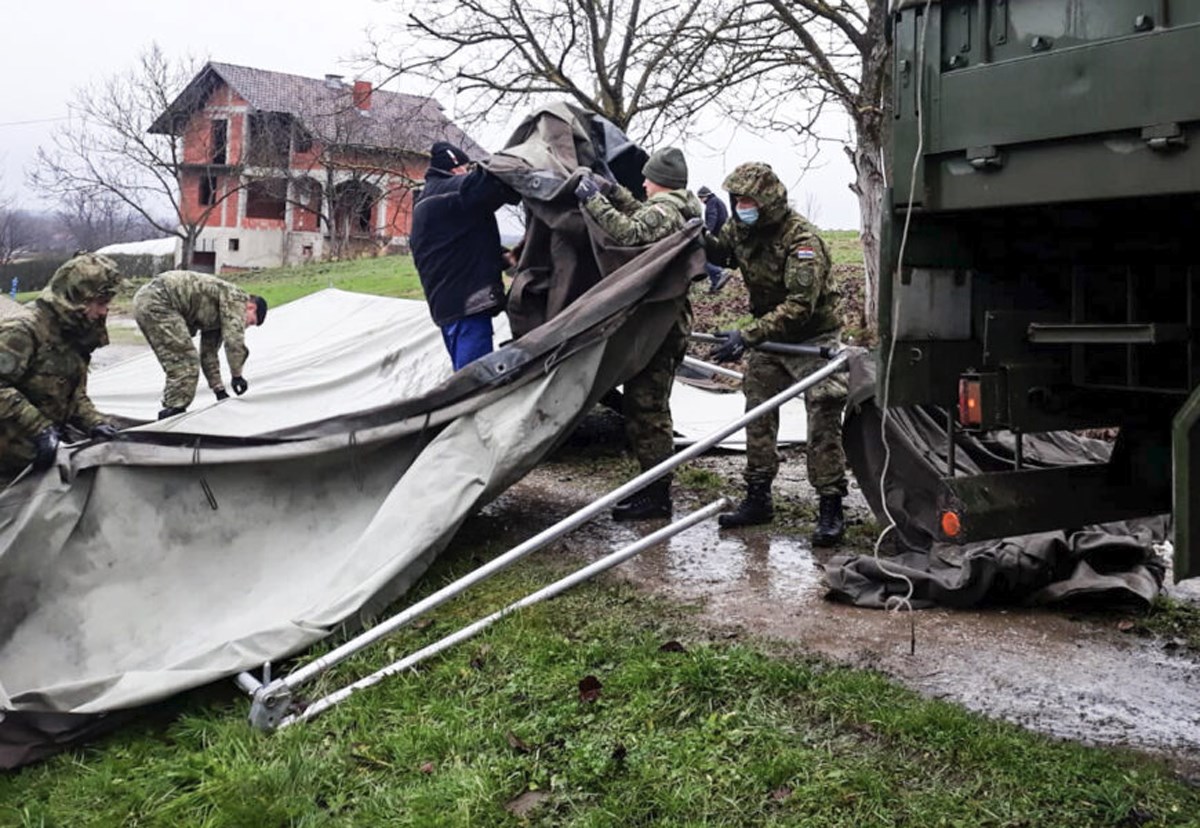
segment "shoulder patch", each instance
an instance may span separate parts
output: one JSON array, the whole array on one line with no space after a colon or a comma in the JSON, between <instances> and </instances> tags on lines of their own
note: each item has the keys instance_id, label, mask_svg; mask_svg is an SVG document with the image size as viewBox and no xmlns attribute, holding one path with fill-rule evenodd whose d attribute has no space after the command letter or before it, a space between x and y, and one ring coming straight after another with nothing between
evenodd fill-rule
<instances>
[{"instance_id":1,"label":"shoulder patch","mask_svg":"<svg viewBox=\"0 0 1200 828\"><path fill-rule=\"evenodd\" d=\"M21 365L20 361L15 355L5 351L0 351L0 375L5 376L12 376L20 369Z\"/></svg>"},{"instance_id":2,"label":"shoulder patch","mask_svg":"<svg viewBox=\"0 0 1200 828\"><path fill-rule=\"evenodd\" d=\"M816 258L816 253L813 247L808 245L801 245L794 249L794 256L800 260L810 260Z\"/></svg>"}]
</instances>

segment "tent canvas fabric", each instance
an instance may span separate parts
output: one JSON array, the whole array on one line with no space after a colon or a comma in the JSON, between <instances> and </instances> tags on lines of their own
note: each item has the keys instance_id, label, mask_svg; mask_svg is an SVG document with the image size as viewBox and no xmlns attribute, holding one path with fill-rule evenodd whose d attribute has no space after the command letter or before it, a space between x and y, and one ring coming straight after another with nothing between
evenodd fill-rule
<instances>
[{"instance_id":1,"label":"tent canvas fabric","mask_svg":"<svg viewBox=\"0 0 1200 828\"><path fill-rule=\"evenodd\" d=\"M889 524L883 508L884 497L897 526L889 535L898 554L880 559L870 555L836 555L824 566L832 597L864 607L885 608L908 592L907 578L913 585L912 607L940 606L970 607L986 603L1050 603L1093 600L1149 604L1160 591L1166 568L1153 547L1167 536L1167 518L1161 517L976 543L960 546L939 541L937 509L939 482L947 466L946 411L930 406L891 409L885 426L875 399L875 360L861 350L852 356L850 367L850 397L842 434L848 461L881 527ZM1107 461L1109 445L1068 432L1025 435L1023 450L1024 462L1031 468ZM1014 438L1009 432L979 435L956 431L957 473L963 476L1013 468ZM890 457L882 488L885 433Z\"/></svg>"},{"instance_id":2,"label":"tent canvas fabric","mask_svg":"<svg viewBox=\"0 0 1200 828\"><path fill-rule=\"evenodd\" d=\"M641 370L673 323L692 277L704 267L695 224L645 249L610 251L593 225L580 221L594 255L596 277L575 300L542 315L519 339L442 380L435 331L416 332L411 304L329 290L280 308L249 338L251 391L243 398L203 404L177 419L133 428L116 441L61 448L56 466L0 492L0 767L30 762L101 726L97 717L141 707L185 690L289 657L342 627L356 627L404 593L442 550L466 517L504 491L549 452L604 393ZM135 421L150 416L161 386L151 364L123 364L90 380L98 402ZM573 198L538 207L580 215ZM555 263L532 257L524 265L551 272Z\"/></svg>"}]
</instances>

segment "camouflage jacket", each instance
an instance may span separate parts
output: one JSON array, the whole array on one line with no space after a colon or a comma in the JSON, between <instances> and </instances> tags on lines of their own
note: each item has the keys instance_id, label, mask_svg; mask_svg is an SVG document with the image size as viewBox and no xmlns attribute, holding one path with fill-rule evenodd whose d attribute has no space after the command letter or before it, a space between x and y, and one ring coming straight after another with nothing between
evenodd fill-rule
<instances>
[{"instance_id":1,"label":"camouflage jacket","mask_svg":"<svg viewBox=\"0 0 1200 828\"><path fill-rule=\"evenodd\" d=\"M99 293L113 294L119 282L116 267L109 258L91 254L73 259L59 269L29 311L0 321L0 472L18 471L33 459L33 438L47 427L72 425L86 431L105 421L87 396L87 373L92 351L108 343L105 320L90 322L81 315L84 302Z\"/></svg>"},{"instance_id":2,"label":"camouflage jacket","mask_svg":"<svg viewBox=\"0 0 1200 828\"><path fill-rule=\"evenodd\" d=\"M168 271L156 277L138 291L156 291L156 299L166 304L183 318L191 335L200 334L200 364L209 387L222 387L218 351L223 341L231 373L235 377L242 375L248 352L245 343L245 317L248 294L233 284L212 275L190 271Z\"/></svg>"},{"instance_id":3,"label":"camouflage jacket","mask_svg":"<svg viewBox=\"0 0 1200 828\"><path fill-rule=\"evenodd\" d=\"M644 203L637 201L626 188L618 186L607 196L594 197L585 203L585 209L617 244L624 246L640 246L655 242L682 228L688 220L703 217L703 208L696 196L687 190L679 189L653 195Z\"/></svg>"},{"instance_id":4,"label":"camouflage jacket","mask_svg":"<svg viewBox=\"0 0 1200 828\"><path fill-rule=\"evenodd\" d=\"M759 219L752 225L747 225L734 215L716 238L708 237L706 244L709 259L719 265L738 268L749 293L751 311L756 320L742 332L746 342L752 345L765 341L790 343L801 342L839 330L840 323L837 313L838 293L832 281L830 256L824 242L810 223L788 205L786 189L767 164L751 163L739 166L725 181L724 188L734 195L746 195L759 202Z\"/></svg>"}]
</instances>

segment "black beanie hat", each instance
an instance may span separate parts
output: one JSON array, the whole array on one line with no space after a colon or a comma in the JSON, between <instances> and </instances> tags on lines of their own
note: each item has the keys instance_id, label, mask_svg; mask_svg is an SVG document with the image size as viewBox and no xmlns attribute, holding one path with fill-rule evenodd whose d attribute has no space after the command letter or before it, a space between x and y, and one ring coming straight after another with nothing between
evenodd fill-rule
<instances>
[{"instance_id":1,"label":"black beanie hat","mask_svg":"<svg viewBox=\"0 0 1200 828\"><path fill-rule=\"evenodd\" d=\"M446 141L437 141L432 146L430 152L430 167L438 170L449 171L459 166L469 163L470 159L465 152L458 147Z\"/></svg>"},{"instance_id":2,"label":"black beanie hat","mask_svg":"<svg viewBox=\"0 0 1200 828\"><path fill-rule=\"evenodd\" d=\"M257 295L253 295L249 298L255 303L256 311L257 325L261 326L264 322L267 314L268 306L267 301L262 297Z\"/></svg>"},{"instance_id":3,"label":"black beanie hat","mask_svg":"<svg viewBox=\"0 0 1200 828\"><path fill-rule=\"evenodd\" d=\"M667 147L655 151L648 160L642 170L644 177L657 184L674 189L686 189L688 173L686 161L680 149L673 147Z\"/></svg>"}]
</instances>

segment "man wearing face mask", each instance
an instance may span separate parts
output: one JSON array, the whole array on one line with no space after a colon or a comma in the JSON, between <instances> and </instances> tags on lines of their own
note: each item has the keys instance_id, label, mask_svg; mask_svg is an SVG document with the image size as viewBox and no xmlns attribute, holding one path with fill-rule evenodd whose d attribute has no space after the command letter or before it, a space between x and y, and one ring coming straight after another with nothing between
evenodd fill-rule
<instances>
[{"instance_id":1,"label":"man wearing face mask","mask_svg":"<svg viewBox=\"0 0 1200 828\"><path fill-rule=\"evenodd\" d=\"M108 343L106 322L109 304L121 281L117 266L111 258L96 254L79 254L58 268L29 311L0 321L0 480L11 479L31 464L36 472L53 466L60 442L67 441L69 427L93 439L108 440L116 436L116 428L97 411L87 395L87 373L92 351Z\"/></svg>"},{"instance_id":2,"label":"man wearing face mask","mask_svg":"<svg viewBox=\"0 0 1200 828\"><path fill-rule=\"evenodd\" d=\"M722 184L734 200L735 214L717 237L705 240L709 260L718 265L739 268L748 291L754 321L743 330L722 332L728 340L714 351L711 358L720 362L736 361L749 349L743 385L748 411L822 366L825 361L817 357L775 355L752 350L764 341L835 346L839 338L838 294L832 280L829 252L813 225L788 205L786 188L766 163L745 163L736 168ZM833 376L805 394L808 419L807 464L809 481L819 496L819 516L812 542L815 547L839 544L844 531L842 500L848 491L840 432L847 387L841 376ZM779 463L776 448L779 415L775 411L747 425L746 496L736 511L719 517L720 526L731 527L768 523L774 518L771 488Z\"/></svg>"}]
</instances>

